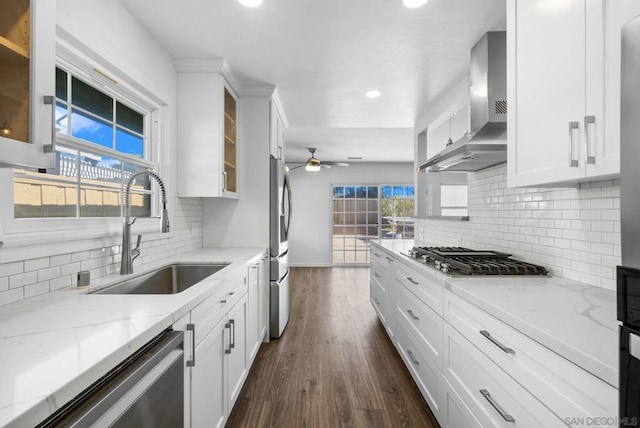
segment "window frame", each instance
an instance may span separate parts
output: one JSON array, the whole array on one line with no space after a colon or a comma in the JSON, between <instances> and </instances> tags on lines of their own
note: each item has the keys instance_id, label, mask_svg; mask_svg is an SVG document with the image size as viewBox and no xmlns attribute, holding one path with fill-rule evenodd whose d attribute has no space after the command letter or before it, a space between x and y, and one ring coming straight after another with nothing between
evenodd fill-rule
<instances>
[{"instance_id":1,"label":"window frame","mask_svg":"<svg viewBox=\"0 0 640 428\"><path fill-rule=\"evenodd\" d=\"M56 66L85 82L128 107L143 114L143 129L145 136L143 140L144 159L120 151L117 156L125 162L132 162L160 173L160 163L163 146L162 135L166 133L167 106L151 96L151 92L138 83L134 86L124 81L116 81L108 75L119 75L101 61L97 61L98 55L92 52L73 52L57 44ZM105 246L113 245L119 242L122 232L122 217L15 218L14 207L14 168L2 168L0 172L0 199L11 203L0 204L0 247L18 247L84 240L96 240ZM160 203L159 186L151 179L151 217L139 218L135 224L135 233L160 234ZM64 134L56 133L56 143L102 155L113 156L114 152L105 147ZM169 235L163 234L163 239ZM87 54L93 58L89 60Z\"/></svg>"},{"instance_id":2,"label":"window frame","mask_svg":"<svg viewBox=\"0 0 640 428\"><path fill-rule=\"evenodd\" d=\"M383 187L413 187L413 200L415 205L415 184L411 183L373 183L359 182L356 184L330 183L330 213L331 223L329 231L331 244L329 249L330 255L331 265L344 267L355 266L365 266L370 262L369 257L370 248L368 240L366 243L367 247L366 254L366 262L362 263L336 263L334 256L334 232L336 225L334 222L336 212L334 203L337 199L335 198L334 189L337 187L364 187L368 188L373 187L377 188L377 198L375 198L378 207L377 212L377 235L376 239L399 239L397 238L384 238L382 235L382 215L381 215L383 195L382 190ZM352 200L374 200L374 198L357 198L355 195L354 198L342 198L343 201ZM354 226L369 226L373 224L368 222L368 215L366 224L354 224ZM363 211L356 210L352 213L356 214ZM346 254L343 244L342 252ZM367 208L366 213L372 212ZM342 213L347 212L343 209ZM352 252L359 252L355 250Z\"/></svg>"}]
</instances>

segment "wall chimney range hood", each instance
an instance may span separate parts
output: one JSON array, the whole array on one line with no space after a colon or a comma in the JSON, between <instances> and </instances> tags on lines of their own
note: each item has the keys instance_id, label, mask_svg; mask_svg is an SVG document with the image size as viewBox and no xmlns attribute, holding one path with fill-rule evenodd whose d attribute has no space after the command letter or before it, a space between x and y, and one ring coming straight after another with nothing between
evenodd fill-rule
<instances>
[{"instance_id":1,"label":"wall chimney range hood","mask_svg":"<svg viewBox=\"0 0 640 428\"><path fill-rule=\"evenodd\" d=\"M506 32L487 32L471 50L471 64L469 76L470 132L418 167L419 171L436 172L477 171L506 161L506 115L507 111L506 98Z\"/></svg>"}]
</instances>

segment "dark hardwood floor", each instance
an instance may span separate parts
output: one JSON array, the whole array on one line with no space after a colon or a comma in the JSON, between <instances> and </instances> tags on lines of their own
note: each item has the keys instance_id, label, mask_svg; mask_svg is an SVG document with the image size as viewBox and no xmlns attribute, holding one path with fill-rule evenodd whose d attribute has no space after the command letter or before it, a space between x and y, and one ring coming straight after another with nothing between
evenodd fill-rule
<instances>
[{"instance_id":1,"label":"dark hardwood floor","mask_svg":"<svg viewBox=\"0 0 640 428\"><path fill-rule=\"evenodd\" d=\"M290 319L282 337L262 345L226 427L438 427L437 423L369 303L369 268L292 268L290 275Z\"/></svg>"}]
</instances>

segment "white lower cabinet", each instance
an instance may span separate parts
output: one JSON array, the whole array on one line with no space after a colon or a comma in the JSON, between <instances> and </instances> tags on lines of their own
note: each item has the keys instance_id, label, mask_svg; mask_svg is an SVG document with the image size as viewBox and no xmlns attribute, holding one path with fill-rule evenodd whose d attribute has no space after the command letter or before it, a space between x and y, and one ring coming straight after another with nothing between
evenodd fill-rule
<instances>
[{"instance_id":1,"label":"white lower cabinet","mask_svg":"<svg viewBox=\"0 0 640 428\"><path fill-rule=\"evenodd\" d=\"M260 293L260 287L264 288L260 267L266 267L263 261L238 271L225 281L215 286L216 292L194 308L173 325L174 330L185 331L185 427L200 428L223 427L242 389L252 362L266 332L266 324L265 309L260 310L261 305L266 307L266 293Z\"/></svg>"},{"instance_id":2,"label":"white lower cabinet","mask_svg":"<svg viewBox=\"0 0 640 428\"><path fill-rule=\"evenodd\" d=\"M388 261L386 252L373 243L370 283L371 303L432 412L442 427L459 428L494 427L565 427L573 421L589 421L613 428L611 415L617 414L617 389L471 303L444 286L445 282L401 258L394 258L394 269L385 268L384 261ZM387 311L394 306L395 311Z\"/></svg>"},{"instance_id":3,"label":"white lower cabinet","mask_svg":"<svg viewBox=\"0 0 640 428\"><path fill-rule=\"evenodd\" d=\"M442 415L445 398L444 389L442 383L441 369L432 359L424 348L422 340L414 334L413 329L404 318L398 316L396 326L396 347L423 396L427 402L431 410L441 424L443 424L443 419Z\"/></svg>"},{"instance_id":4,"label":"white lower cabinet","mask_svg":"<svg viewBox=\"0 0 640 428\"><path fill-rule=\"evenodd\" d=\"M230 339L229 346L225 352L227 359L227 382L228 406L229 414L241 390L248 371L246 334L247 328L247 310L248 300L246 294L234 307L229 313L227 323L225 326L229 328Z\"/></svg>"},{"instance_id":5,"label":"white lower cabinet","mask_svg":"<svg viewBox=\"0 0 640 428\"><path fill-rule=\"evenodd\" d=\"M190 393L191 399L191 427L223 427L227 414L227 402L226 395L227 373L225 361L229 358L225 353L228 346L228 332L226 326L226 319L220 321L198 346L195 351L195 365L189 369L191 389Z\"/></svg>"},{"instance_id":6,"label":"white lower cabinet","mask_svg":"<svg viewBox=\"0 0 640 428\"><path fill-rule=\"evenodd\" d=\"M564 423L533 396L523 388L483 354L473 345L449 325L445 323L444 374L447 380L469 408L482 426L491 427L539 427L543 428L564 427Z\"/></svg>"},{"instance_id":7,"label":"white lower cabinet","mask_svg":"<svg viewBox=\"0 0 640 428\"><path fill-rule=\"evenodd\" d=\"M449 423L445 424L441 425L453 428L476 428L481 426L480 422L475 417L457 393L443 375L442 380L444 387L446 398L443 419Z\"/></svg>"}]
</instances>

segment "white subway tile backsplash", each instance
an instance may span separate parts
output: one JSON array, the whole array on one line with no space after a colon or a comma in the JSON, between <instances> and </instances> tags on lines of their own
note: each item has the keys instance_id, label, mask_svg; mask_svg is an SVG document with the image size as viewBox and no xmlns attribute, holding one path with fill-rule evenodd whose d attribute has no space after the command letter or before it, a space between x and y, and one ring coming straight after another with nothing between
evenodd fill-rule
<instances>
[{"instance_id":1,"label":"white subway tile backsplash","mask_svg":"<svg viewBox=\"0 0 640 428\"><path fill-rule=\"evenodd\" d=\"M9 277L9 288L11 289L21 287L32 284L36 283L38 279L37 271L30 272L14 275Z\"/></svg>"},{"instance_id":2,"label":"white subway tile backsplash","mask_svg":"<svg viewBox=\"0 0 640 428\"><path fill-rule=\"evenodd\" d=\"M38 282L53 279L58 277L61 276L61 270L60 266L55 266L57 267L46 268L48 269L43 269L38 271Z\"/></svg>"},{"instance_id":3,"label":"white subway tile backsplash","mask_svg":"<svg viewBox=\"0 0 640 428\"><path fill-rule=\"evenodd\" d=\"M24 271L27 272L50 267L50 257L44 257L42 258L26 260L24 262Z\"/></svg>"},{"instance_id":4,"label":"white subway tile backsplash","mask_svg":"<svg viewBox=\"0 0 640 428\"><path fill-rule=\"evenodd\" d=\"M620 199L619 180L607 180L582 184L576 188L560 189L536 188L522 188L514 189L506 187L506 166L502 165L474 173L469 173L469 222L417 219L415 228L423 228L425 240L416 242L420 245L462 245L473 248L491 249L508 252L521 259L545 265L553 274L610 289L615 289L615 266L620 263Z\"/></svg>"},{"instance_id":5,"label":"white subway tile backsplash","mask_svg":"<svg viewBox=\"0 0 640 428\"><path fill-rule=\"evenodd\" d=\"M0 305L6 304L44 293L75 285L77 272L81 270L90 270L91 280L119 272L121 259L120 245L96 248L91 250L57 254L52 256L0 264ZM170 211L173 232L171 237L145 241L144 236L141 244L142 254L134 263L134 269L153 261L202 247L202 201L198 199L188 199L174 198Z\"/></svg>"},{"instance_id":6,"label":"white subway tile backsplash","mask_svg":"<svg viewBox=\"0 0 640 428\"><path fill-rule=\"evenodd\" d=\"M24 272L24 264L23 260L18 262L13 262L4 264L0 264L0 277L4 277Z\"/></svg>"},{"instance_id":7,"label":"white subway tile backsplash","mask_svg":"<svg viewBox=\"0 0 640 428\"><path fill-rule=\"evenodd\" d=\"M46 293L50 291L49 286L49 281L43 281L45 282L40 282L32 285L24 286L24 297L27 298L41 294Z\"/></svg>"}]
</instances>

